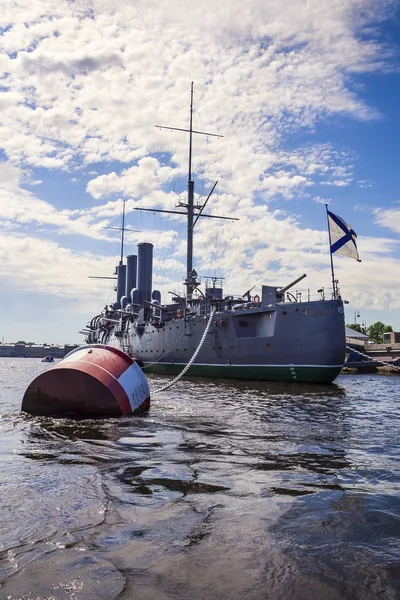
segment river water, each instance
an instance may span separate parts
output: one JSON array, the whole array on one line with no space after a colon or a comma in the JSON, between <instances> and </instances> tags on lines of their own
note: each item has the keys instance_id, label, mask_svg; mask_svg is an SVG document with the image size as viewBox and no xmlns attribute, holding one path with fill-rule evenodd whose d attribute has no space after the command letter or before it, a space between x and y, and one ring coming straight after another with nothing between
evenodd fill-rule
<instances>
[{"instance_id":1,"label":"river water","mask_svg":"<svg viewBox=\"0 0 400 600\"><path fill-rule=\"evenodd\" d=\"M217 382L191 379L183 380L167 391L154 396L150 412L146 416L93 420L35 418L19 412L24 391L35 376L52 366L31 359L0 359L0 600L12 600L156 600L314 600L400 599L400 482L399 461L400 431L399 400L400 377L396 375L343 375L331 386L291 384ZM148 377L153 390L167 381L164 377Z\"/></svg>"}]
</instances>

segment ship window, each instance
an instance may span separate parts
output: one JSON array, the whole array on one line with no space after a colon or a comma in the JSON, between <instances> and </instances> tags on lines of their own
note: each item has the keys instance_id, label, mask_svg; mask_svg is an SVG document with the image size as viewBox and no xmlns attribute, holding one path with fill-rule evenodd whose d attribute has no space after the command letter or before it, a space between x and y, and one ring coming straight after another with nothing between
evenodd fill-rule
<instances>
[{"instance_id":1,"label":"ship window","mask_svg":"<svg viewBox=\"0 0 400 600\"><path fill-rule=\"evenodd\" d=\"M268 318L271 319L272 317L272 313L268 313Z\"/></svg>"},{"instance_id":2,"label":"ship window","mask_svg":"<svg viewBox=\"0 0 400 600\"><path fill-rule=\"evenodd\" d=\"M287 311L282 311L282 314L284 317L287 316L288 312L287 314Z\"/></svg>"},{"instance_id":3,"label":"ship window","mask_svg":"<svg viewBox=\"0 0 400 600\"><path fill-rule=\"evenodd\" d=\"M308 309L306 308L304 308L302 312L303 312L303 315L307 315L308 313Z\"/></svg>"},{"instance_id":4,"label":"ship window","mask_svg":"<svg viewBox=\"0 0 400 600\"><path fill-rule=\"evenodd\" d=\"M270 347L271 346L270 342L267 342L266 345L266 347Z\"/></svg>"},{"instance_id":5,"label":"ship window","mask_svg":"<svg viewBox=\"0 0 400 600\"><path fill-rule=\"evenodd\" d=\"M235 349L234 348L234 346L231 346L231 350Z\"/></svg>"},{"instance_id":6,"label":"ship window","mask_svg":"<svg viewBox=\"0 0 400 600\"><path fill-rule=\"evenodd\" d=\"M249 326L248 322L243 320L239 320L239 326L242 327L247 327Z\"/></svg>"}]
</instances>

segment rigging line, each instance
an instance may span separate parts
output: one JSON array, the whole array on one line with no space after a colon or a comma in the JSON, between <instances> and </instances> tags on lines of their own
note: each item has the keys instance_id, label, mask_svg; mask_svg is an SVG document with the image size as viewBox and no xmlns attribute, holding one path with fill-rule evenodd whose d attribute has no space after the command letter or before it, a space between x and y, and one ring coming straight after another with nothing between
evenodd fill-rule
<instances>
[{"instance_id":1,"label":"rigging line","mask_svg":"<svg viewBox=\"0 0 400 600\"><path fill-rule=\"evenodd\" d=\"M241 261L240 257L238 253L237 244L233 244L231 243L229 249L230 252L232 248L233 245L233 250L236 258L237 266L240 268L241 272L247 272L247 270L243 269L241 269ZM248 276L246 276L246 285L247 289L249 289L248 280ZM233 236L230 234L233 232L230 232L229 238L231 242L232 240ZM229 223L230 228L232 229L232 223Z\"/></svg>"},{"instance_id":2,"label":"rigging line","mask_svg":"<svg viewBox=\"0 0 400 600\"><path fill-rule=\"evenodd\" d=\"M153 213L154 217L155 223L157 223L155 227L155 231L161 231L164 235L164 239L166 238L167 230L166 224L164 220L159 213ZM161 265L165 265L165 263L168 257L167 252L169 251L168 246L163 245L159 252ZM164 266L158 269L161 278L165 278L165 273L166 267Z\"/></svg>"},{"instance_id":3,"label":"rigging line","mask_svg":"<svg viewBox=\"0 0 400 600\"><path fill-rule=\"evenodd\" d=\"M170 159L167 161L170 165L172 161L175 154L175 145L174 132L171 131L170 136L171 141L170 142L171 148L170 155ZM171 185L168 186L168 190L171 191L175 191L175 180L174 175L172 180Z\"/></svg>"},{"instance_id":4,"label":"rigging line","mask_svg":"<svg viewBox=\"0 0 400 600\"><path fill-rule=\"evenodd\" d=\"M171 137L173 141L173 150L170 161L171 169L172 167L174 172L173 177L172 185L170 186L170 190L176 195L178 195L178 191L182 184L181 180L181 176L179 172L179 157L180 153L179 142L180 141L177 137L177 133L171 130ZM174 165L173 167L171 163L171 158Z\"/></svg>"},{"instance_id":5,"label":"rigging line","mask_svg":"<svg viewBox=\"0 0 400 600\"><path fill-rule=\"evenodd\" d=\"M177 228L172 226L168 220L169 219L163 219L160 215L160 219L163 224L165 234L167 231L167 225L169 229L175 230L178 238L180 238L184 224L182 221L178 221L178 226ZM165 246L163 255L164 257L164 262L168 260L168 259L172 259L172 254L174 250L174 244L173 242ZM165 277L167 269L166 265L160 270L160 274ZM173 221L175 225L177 221ZM177 274L176 277L180 277Z\"/></svg>"},{"instance_id":6,"label":"rigging line","mask_svg":"<svg viewBox=\"0 0 400 600\"><path fill-rule=\"evenodd\" d=\"M218 232L220 225L220 221L216 221L213 225L213 230L211 239L213 240L211 252L211 255L213 259L214 269L214 276L217 276L217 271L219 268L219 262L218 257L219 259L218 244Z\"/></svg>"},{"instance_id":7,"label":"rigging line","mask_svg":"<svg viewBox=\"0 0 400 600\"><path fill-rule=\"evenodd\" d=\"M215 229L215 247L214 245L215 250L215 254L214 271L215 276L219 275L218 274L221 270L221 253L216 250L220 247L220 222L217 222L217 225Z\"/></svg>"},{"instance_id":8,"label":"rigging line","mask_svg":"<svg viewBox=\"0 0 400 600\"><path fill-rule=\"evenodd\" d=\"M153 212L154 219L155 233L159 231L166 235L166 226L161 216L157 213ZM163 245L158 251L159 261L160 265L164 265L167 259L167 255L168 247ZM165 274L165 266L159 266L157 269L157 273L160 278L164 278ZM163 236L164 238L167 236Z\"/></svg>"},{"instance_id":9,"label":"rigging line","mask_svg":"<svg viewBox=\"0 0 400 600\"><path fill-rule=\"evenodd\" d=\"M209 167L209 136L206 136L206 150L205 154L204 173L205 177L207 177L207 175ZM204 188L205 190L204 182L203 184L203 196L204 194Z\"/></svg>"}]
</instances>

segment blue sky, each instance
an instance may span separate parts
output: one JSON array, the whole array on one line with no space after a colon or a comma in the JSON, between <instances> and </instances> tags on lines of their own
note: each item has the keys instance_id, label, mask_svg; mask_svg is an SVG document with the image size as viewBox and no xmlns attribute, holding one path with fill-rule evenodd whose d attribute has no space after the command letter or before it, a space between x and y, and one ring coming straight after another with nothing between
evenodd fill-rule
<instances>
[{"instance_id":1,"label":"blue sky","mask_svg":"<svg viewBox=\"0 0 400 600\"><path fill-rule=\"evenodd\" d=\"M195 128L222 134L223 138L200 137L195 140L194 169L199 202L218 179L217 191L209 203L209 213L239 217L238 223L204 218L195 229L195 267L200 275L222 275L226 293L240 294L254 285L257 292L263 284L285 285L305 272L308 276L297 289L316 298L316 290L324 286L329 296L331 283L325 203L356 230L362 264L342 256L334 256L336 274L346 304L346 321L371 323L380 320L400 331L400 197L399 46L400 16L397 2L380 0L267 0L204 2L183 5L176 0L109 3L99 0L75 3L51 0L5 2L0 37L0 310L0 340L70 343L83 341L79 329L114 296L112 281L89 278L112 275L119 256L118 232L106 228L120 225L122 200L126 200L127 226L141 231L127 235L126 254L135 252L137 242L154 243L154 285L167 299L169 290L182 291L185 272L185 224L183 218L136 211L140 206L169 209L186 196L187 136L153 127L158 124L187 128L191 80L195 86Z\"/></svg>"}]
</instances>

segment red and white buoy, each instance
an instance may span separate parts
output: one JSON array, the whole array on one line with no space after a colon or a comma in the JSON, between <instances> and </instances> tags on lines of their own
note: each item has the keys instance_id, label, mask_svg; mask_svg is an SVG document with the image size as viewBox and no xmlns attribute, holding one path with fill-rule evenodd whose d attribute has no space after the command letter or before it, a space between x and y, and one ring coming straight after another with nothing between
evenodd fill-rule
<instances>
[{"instance_id":1,"label":"red and white buoy","mask_svg":"<svg viewBox=\"0 0 400 600\"><path fill-rule=\"evenodd\" d=\"M21 410L31 414L40 415L70 414L79 415L125 415L145 410L150 407L150 389L146 378L137 361L118 349L108 346L95 344L79 347L70 352L64 359L37 377L28 387L24 394Z\"/></svg>"}]
</instances>

